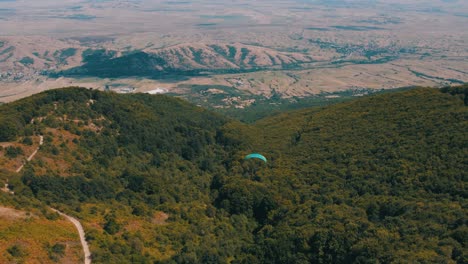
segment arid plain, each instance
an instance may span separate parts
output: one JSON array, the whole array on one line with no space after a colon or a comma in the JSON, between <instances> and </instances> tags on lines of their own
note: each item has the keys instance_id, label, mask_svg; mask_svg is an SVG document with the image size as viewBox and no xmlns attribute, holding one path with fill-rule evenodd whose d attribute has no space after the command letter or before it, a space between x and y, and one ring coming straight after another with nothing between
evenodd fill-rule
<instances>
[{"instance_id":1,"label":"arid plain","mask_svg":"<svg viewBox=\"0 0 468 264\"><path fill-rule=\"evenodd\" d=\"M207 91L212 93L223 92L215 87L230 87L250 94L268 97L275 93L285 98L302 97L328 92L365 89L386 89L411 86L440 86L468 82L468 2L460 0L440 0L420 1L414 0L298 1L150 1L140 0L92 1L66 0L60 1L0 0L0 102L9 102L48 89L69 86L80 86L129 92L159 91L180 94L190 93L193 85L210 87ZM134 54L149 54L151 69L160 73L157 78L147 74L107 75L91 71L89 65L117 65L124 58L137 65L140 61L133 58ZM90 60L95 58L99 54L99 64L93 64ZM177 71L177 78L165 73ZM194 70L201 74L183 74ZM155 61L165 65L160 67Z\"/></svg>"}]
</instances>

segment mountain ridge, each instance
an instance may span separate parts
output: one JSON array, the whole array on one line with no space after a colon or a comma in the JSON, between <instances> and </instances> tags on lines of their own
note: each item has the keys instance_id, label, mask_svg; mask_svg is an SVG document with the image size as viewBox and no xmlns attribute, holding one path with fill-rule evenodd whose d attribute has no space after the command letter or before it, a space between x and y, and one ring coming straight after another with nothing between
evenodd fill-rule
<instances>
[{"instance_id":1,"label":"mountain ridge","mask_svg":"<svg viewBox=\"0 0 468 264\"><path fill-rule=\"evenodd\" d=\"M231 44L196 44L189 43L154 49L145 49L120 56L94 61L89 61L83 65L56 73L59 75L70 76L78 75L104 77L135 76L157 76L163 74L200 74L204 71L221 72L238 72L272 68L278 67L285 68L297 67L299 64L308 63L315 61L311 56L299 53L285 52L281 52L268 48L237 43Z\"/></svg>"}]
</instances>

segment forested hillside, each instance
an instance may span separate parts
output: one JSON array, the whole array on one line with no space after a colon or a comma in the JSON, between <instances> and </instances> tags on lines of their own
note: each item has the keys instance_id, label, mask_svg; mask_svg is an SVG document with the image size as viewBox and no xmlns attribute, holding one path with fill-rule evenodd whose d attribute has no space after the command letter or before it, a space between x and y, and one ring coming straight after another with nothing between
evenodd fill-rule
<instances>
[{"instance_id":1,"label":"forested hillside","mask_svg":"<svg viewBox=\"0 0 468 264\"><path fill-rule=\"evenodd\" d=\"M444 89L444 93L435 89L417 89L406 92L370 97L317 110L313 109L282 115L259 122L257 126L265 131L266 152L277 152L277 161L273 162L271 171L260 177L268 179L275 186L281 186L283 195L290 192L285 198L295 205L283 207L271 216L272 220L268 236L264 241L263 252L269 249L271 253L264 256L267 261L281 258L300 261L307 259L319 263L386 263L403 261L425 263L466 263L466 212L466 185L468 167L466 161L468 155L467 90L463 89ZM283 256L286 249L291 254Z\"/></svg>"},{"instance_id":2,"label":"forested hillside","mask_svg":"<svg viewBox=\"0 0 468 264\"><path fill-rule=\"evenodd\" d=\"M467 200L466 185L468 167L466 161L468 155L467 86L440 90L425 88L368 97L323 108L315 108L281 114L247 125L194 106L182 100L159 95L136 94L122 95L78 88L58 89L0 106L0 153L1 179L8 179L16 195L0 193L2 203L14 204L20 209L27 200L54 206L82 220L91 248L94 263L385 263L396 262L443 263L467 263ZM30 152L28 146L36 146L38 135L44 135L44 143L36 156L21 173L13 172ZM268 163L256 160L243 160L244 155L257 151L267 157Z\"/></svg>"}]
</instances>

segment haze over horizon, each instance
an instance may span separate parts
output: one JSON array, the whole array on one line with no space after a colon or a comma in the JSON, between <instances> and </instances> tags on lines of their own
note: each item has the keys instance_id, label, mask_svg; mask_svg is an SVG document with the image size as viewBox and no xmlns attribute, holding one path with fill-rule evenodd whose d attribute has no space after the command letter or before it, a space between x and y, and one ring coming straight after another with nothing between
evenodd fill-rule
<instances>
[{"instance_id":1,"label":"haze over horizon","mask_svg":"<svg viewBox=\"0 0 468 264\"><path fill-rule=\"evenodd\" d=\"M468 33L465 29L468 19L468 1L405 1L401 0L383 1L358 0L354 1L285 1L281 0L267 1L147 1L143 0L87 1L72 0L60 1L9 1L0 1L0 100L6 102L43 90L73 84L101 89L107 86L127 86L138 92L161 90L181 94L190 94L192 85L212 85L232 88L248 94L270 97L275 92L284 98L309 96L322 93L364 89L389 89L416 85L439 86L462 83L468 80ZM128 64L125 60L136 61L131 53L142 52L150 56L150 61L141 61L131 67L140 71L120 70ZM113 65L116 58L118 70L109 71L109 65ZM241 99L241 105L249 104L253 97ZM174 74L182 78L178 80L163 81L173 79ZM103 57L97 54L103 50L108 54ZM111 82L104 77L118 78Z\"/></svg>"}]
</instances>

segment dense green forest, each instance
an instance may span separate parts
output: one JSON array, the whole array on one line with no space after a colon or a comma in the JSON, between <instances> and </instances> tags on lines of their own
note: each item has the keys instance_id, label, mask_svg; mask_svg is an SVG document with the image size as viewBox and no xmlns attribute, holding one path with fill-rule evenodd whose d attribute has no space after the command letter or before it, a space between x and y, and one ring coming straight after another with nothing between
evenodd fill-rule
<instances>
[{"instance_id":1,"label":"dense green forest","mask_svg":"<svg viewBox=\"0 0 468 264\"><path fill-rule=\"evenodd\" d=\"M423 88L366 97L325 107L309 108L268 117L251 124L246 124L193 105L181 99L160 95L137 94L125 95L80 88L72 88L53 90L0 106L0 141L25 142L25 138L43 134L45 142L38 155L19 175L5 169L0 172L0 179L8 178L16 195L0 194L1 202L27 208L32 204L51 205L79 218L84 224L91 247L94 263L405 263L468 263L467 193L466 189L468 146L468 90L466 86L440 89ZM244 155L257 151L267 157L268 163L255 160L243 160ZM52 166L52 160L61 160L63 167Z\"/></svg>"}]
</instances>

